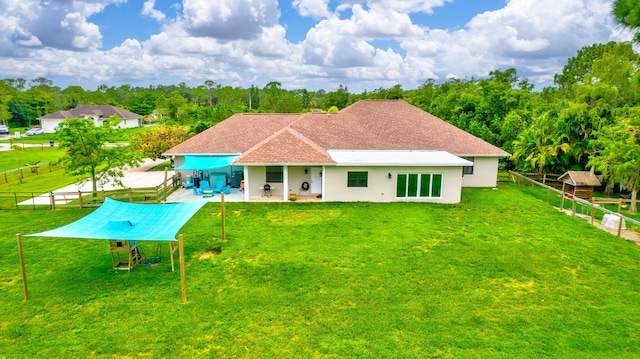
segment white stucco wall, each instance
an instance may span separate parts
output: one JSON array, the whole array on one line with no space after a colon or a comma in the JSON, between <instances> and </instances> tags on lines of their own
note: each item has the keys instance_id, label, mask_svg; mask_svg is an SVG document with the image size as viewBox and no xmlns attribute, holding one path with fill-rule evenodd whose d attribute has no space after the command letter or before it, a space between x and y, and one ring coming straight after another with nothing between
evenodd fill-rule
<instances>
[{"instance_id":1,"label":"white stucco wall","mask_svg":"<svg viewBox=\"0 0 640 359\"><path fill-rule=\"evenodd\" d=\"M462 187L494 187L497 185L498 157L473 157L474 167L474 173L471 175L465 174L462 180Z\"/></svg>"},{"instance_id":2,"label":"white stucco wall","mask_svg":"<svg viewBox=\"0 0 640 359\"><path fill-rule=\"evenodd\" d=\"M45 133L56 133L56 127L65 119L40 119L40 125ZM118 123L119 124L113 128L133 128L142 126L140 119L125 119ZM89 120L97 126L101 126L104 119L100 118L96 119L89 118Z\"/></svg>"},{"instance_id":3,"label":"white stucco wall","mask_svg":"<svg viewBox=\"0 0 640 359\"><path fill-rule=\"evenodd\" d=\"M64 120L58 119L41 119L40 121L40 125L44 132L47 133L55 133L56 131L56 127Z\"/></svg>"},{"instance_id":4,"label":"white stucco wall","mask_svg":"<svg viewBox=\"0 0 640 359\"><path fill-rule=\"evenodd\" d=\"M350 202L362 201L367 202L386 202L407 201L441 203L451 204L460 202L461 198L462 176L462 167L356 167L358 166L348 167L328 166L324 168L322 194L323 201ZM442 174L442 190L441 197L435 198L420 198L416 197L402 198L396 198L397 174L404 174L408 173L415 174ZM268 183L272 186L271 196L285 200L289 192L298 194L300 184L305 181L310 182L310 172L304 175L304 167L285 167L285 183ZM266 166L245 166L245 199L260 197L264 194L261 187L266 183ZM352 171L368 171L368 187L347 187L348 175ZM287 183L288 187L284 188Z\"/></svg>"},{"instance_id":5,"label":"white stucco wall","mask_svg":"<svg viewBox=\"0 0 640 359\"><path fill-rule=\"evenodd\" d=\"M261 197L263 194L262 186L267 183L266 180L266 166L245 166L245 191L249 197ZM271 189L271 195L283 198L283 189L284 183L270 183ZM285 165L285 171L288 169Z\"/></svg>"},{"instance_id":6,"label":"white stucco wall","mask_svg":"<svg viewBox=\"0 0 640 359\"><path fill-rule=\"evenodd\" d=\"M140 127L142 126L141 119L125 119L118 123L117 128L133 128Z\"/></svg>"},{"instance_id":7,"label":"white stucco wall","mask_svg":"<svg viewBox=\"0 0 640 359\"><path fill-rule=\"evenodd\" d=\"M359 201L382 202L409 201L443 203L458 203L461 199L462 167L334 167L326 167L324 177L325 187L323 193L323 201L335 201L352 202ZM398 173L439 173L443 175L442 184L442 196L438 198L396 198L396 179ZM349 171L368 171L368 187L347 187L348 175ZM391 179L388 177L391 172Z\"/></svg>"}]
</instances>

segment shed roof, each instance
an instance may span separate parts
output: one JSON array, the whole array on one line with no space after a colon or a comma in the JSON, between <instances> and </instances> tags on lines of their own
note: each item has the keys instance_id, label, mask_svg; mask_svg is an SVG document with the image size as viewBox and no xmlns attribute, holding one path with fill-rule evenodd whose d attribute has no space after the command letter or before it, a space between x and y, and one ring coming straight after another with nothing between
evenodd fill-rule
<instances>
[{"instance_id":1,"label":"shed roof","mask_svg":"<svg viewBox=\"0 0 640 359\"><path fill-rule=\"evenodd\" d=\"M602 185L595 174L589 171L567 171L557 179L565 183L574 186L589 186L596 187Z\"/></svg>"}]
</instances>

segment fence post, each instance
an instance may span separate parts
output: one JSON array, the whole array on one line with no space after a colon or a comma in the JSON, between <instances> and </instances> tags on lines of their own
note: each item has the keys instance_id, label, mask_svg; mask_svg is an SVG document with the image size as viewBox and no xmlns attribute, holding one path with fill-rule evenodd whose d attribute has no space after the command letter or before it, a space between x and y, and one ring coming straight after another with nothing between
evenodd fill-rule
<instances>
[{"instance_id":1,"label":"fence post","mask_svg":"<svg viewBox=\"0 0 640 359\"><path fill-rule=\"evenodd\" d=\"M551 193L550 189L547 189L547 203L550 204L550 193Z\"/></svg>"},{"instance_id":2,"label":"fence post","mask_svg":"<svg viewBox=\"0 0 640 359\"><path fill-rule=\"evenodd\" d=\"M543 175L543 179L542 183L545 184L546 184L546 178L547 174L545 172Z\"/></svg>"},{"instance_id":3,"label":"fence post","mask_svg":"<svg viewBox=\"0 0 640 359\"><path fill-rule=\"evenodd\" d=\"M592 199L591 206L591 210L590 223L592 224L594 223L595 213L595 202L594 204Z\"/></svg>"},{"instance_id":4,"label":"fence post","mask_svg":"<svg viewBox=\"0 0 640 359\"><path fill-rule=\"evenodd\" d=\"M575 216L576 212L577 200L577 198L574 194L572 202L572 210L571 212L572 216Z\"/></svg>"},{"instance_id":5,"label":"fence post","mask_svg":"<svg viewBox=\"0 0 640 359\"><path fill-rule=\"evenodd\" d=\"M168 173L168 169L169 168L165 167L165 173L163 186L164 186L163 200L166 202L167 196L167 189ZM157 202L159 202L159 199L157 195Z\"/></svg>"},{"instance_id":6,"label":"fence post","mask_svg":"<svg viewBox=\"0 0 640 359\"><path fill-rule=\"evenodd\" d=\"M56 209L55 204L55 197L53 192L50 192L50 197L51 209L54 210Z\"/></svg>"},{"instance_id":7,"label":"fence post","mask_svg":"<svg viewBox=\"0 0 640 359\"><path fill-rule=\"evenodd\" d=\"M532 190L531 193L533 197L535 194L535 183L532 183L532 188L531 186Z\"/></svg>"},{"instance_id":8,"label":"fence post","mask_svg":"<svg viewBox=\"0 0 640 359\"><path fill-rule=\"evenodd\" d=\"M616 212L621 213L622 209L622 198L619 198L618 203L618 211Z\"/></svg>"},{"instance_id":9,"label":"fence post","mask_svg":"<svg viewBox=\"0 0 640 359\"><path fill-rule=\"evenodd\" d=\"M160 186L156 186L156 203L160 203L160 191L159 193ZM166 181L164 186L165 192L165 201L166 199Z\"/></svg>"},{"instance_id":10,"label":"fence post","mask_svg":"<svg viewBox=\"0 0 640 359\"><path fill-rule=\"evenodd\" d=\"M133 203L132 189L131 188L127 188L129 189L129 197L130 203Z\"/></svg>"},{"instance_id":11,"label":"fence post","mask_svg":"<svg viewBox=\"0 0 640 359\"><path fill-rule=\"evenodd\" d=\"M79 189L78 191L79 207L80 208L82 209L83 207L83 198L82 193Z\"/></svg>"},{"instance_id":12,"label":"fence post","mask_svg":"<svg viewBox=\"0 0 640 359\"><path fill-rule=\"evenodd\" d=\"M619 236L617 237L621 237L622 226L623 220L622 216L619 214L618 213L619 222L617 235Z\"/></svg>"}]
</instances>

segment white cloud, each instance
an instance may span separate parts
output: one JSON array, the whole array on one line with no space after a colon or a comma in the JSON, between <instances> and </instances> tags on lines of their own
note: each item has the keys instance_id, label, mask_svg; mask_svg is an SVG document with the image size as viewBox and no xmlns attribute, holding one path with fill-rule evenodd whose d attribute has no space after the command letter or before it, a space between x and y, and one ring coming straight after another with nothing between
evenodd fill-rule
<instances>
[{"instance_id":1,"label":"white cloud","mask_svg":"<svg viewBox=\"0 0 640 359\"><path fill-rule=\"evenodd\" d=\"M263 28L278 25L279 12L277 0L220 0L216 1L202 0L184 0L184 27L192 36L210 37L225 40L253 39L259 36Z\"/></svg>"},{"instance_id":2,"label":"white cloud","mask_svg":"<svg viewBox=\"0 0 640 359\"><path fill-rule=\"evenodd\" d=\"M157 9L155 0L146 0L141 13L162 23L162 30L146 39L129 39L109 50L100 51L101 33L90 17L108 6L125 0L82 1L76 0L42 2L35 0L0 0L0 75L6 77L70 77L76 82L86 79L97 82L148 83L169 79L192 80L201 83L206 79L237 86L262 85L274 79L289 88L347 85L352 92L402 84L405 89L416 87L428 79L485 77L489 71L511 67L534 82L549 84L556 72L583 46L614 40L630 40L630 34L613 23L610 16L611 0L509 0L502 9L481 13L455 30L431 29L413 22L410 13L431 13L451 0L343 0L333 14L329 8L334 3L327 0L293 0L292 5L301 15L322 19L309 29L304 40L294 44L287 40L287 24L282 23L277 0L184 0L182 6L173 7L179 14L171 22ZM341 19L340 10L349 16Z\"/></svg>"},{"instance_id":3,"label":"white cloud","mask_svg":"<svg viewBox=\"0 0 640 359\"><path fill-rule=\"evenodd\" d=\"M162 12L156 9L155 6L156 1L154 0L147 0L143 5L142 12L140 13L144 16L147 16L152 18L158 22L163 23L166 19L166 15Z\"/></svg>"},{"instance_id":4,"label":"white cloud","mask_svg":"<svg viewBox=\"0 0 640 359\"><path fill-rule=\"evenodd\" d=\"M486 76L489 71L511 67L518 69L520 75L526 76L535 82L548 82L552 78L552 74L560 71L568 58L573 57L580 48L594 43L609 41L616 28L609 15L611 0L511 0L504 8L478 15L469 22L464 29L453 31L433 30L420 40L412 39L402 40L402 46L407 52L407 59L419 59L426 56L434 60L435 71L439 78L452 76L462 78ZM625 40L625 35L617 37Z\"/></svg>"},{"instance_id":5,"label":"white cloud","mask_svg":"<svg viewBox=\"0 0 640 359\"><path fill-rule=\"evenodd\" d=\"M44 2L35 0L5 0L0 3L0 42L3 46L5 53L24 53L25 48L37 47L63 49L75 51L84 51L96 49L101 46L102 36L97 26L86 20L91 16L102 11L107 4L123 2L127 0L77 1L48 1Z\"/></svg>"},{"instance_id":6,"label":"white cloud","mask_svg":"<svg viewBox=\"0 0 640 359\"><path fill-rule=\"evenodd\" d=\"M301 16L310 16L314 18L325 18L330 16L330 12L328 6L329 0L294 0L292 3L292 7L296 8Z\"/></svg>"}]
</instances>

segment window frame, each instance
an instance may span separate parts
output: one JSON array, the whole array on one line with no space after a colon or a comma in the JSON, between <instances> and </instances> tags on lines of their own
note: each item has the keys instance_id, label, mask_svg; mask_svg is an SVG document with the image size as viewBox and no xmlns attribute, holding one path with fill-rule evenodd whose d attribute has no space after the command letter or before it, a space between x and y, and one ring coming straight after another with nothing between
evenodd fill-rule
<instances>
[{"instance_id":1,"label":"window frame","mask_svg":"<svg viewBox=\"0 0 640 359\"><path fill-rule=\"evenodd\" d=\"M442 195L444 187L444 174L435 172L433 173L398 173L396 176L396 198L401 199L425 199L429 198L434 199L442 198ZM429 188L424 188L426 184Z\"/></svg>"},{"instance_id":2,"label":"window frame","mask_svg":"<svg viewBox=\"0 0 640 359\"><path fill-rule=\"evenodd\" d=\"M470 165L472 166L463 166L462 169L462 175L463 177L467 175L473 175L474 173L474 165ZM471 162L475 162L474 159L474 157L462 157L462 158Z\"/></svg>"},{"instance_id":3,"label":"window frame","mask_svg":"<svg viewBox=\"0 0 640 359\"><path fill-rule=\"evenodd\" d=\"M347 188L368 188L368 171L347 171ZM356 177L361 176L363 177Z\"/></svg>"},{"instance_id":4,"label":"window frame","mask_svg":"<svg viewBox=\"0 0 640 359\"><path fill-rule=\"evenodd\" d=\"M266 182L269 183L283 183L284 181L284 166L265 166L265 174Z\"/></svg>"}]
</instances>

